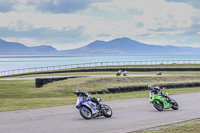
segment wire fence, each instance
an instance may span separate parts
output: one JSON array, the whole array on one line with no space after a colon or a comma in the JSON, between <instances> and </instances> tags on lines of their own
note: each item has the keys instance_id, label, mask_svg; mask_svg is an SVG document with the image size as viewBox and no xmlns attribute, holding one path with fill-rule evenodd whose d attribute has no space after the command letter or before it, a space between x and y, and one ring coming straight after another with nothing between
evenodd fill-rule
<instances>
[{"instance_id":1,"label":"wire fence","mask_svg":"<svg viewBox=\"0 0 200 133\"><path fill-rule=\"evenodd\" d=\"M34 72L48 71L59 70L75 68L77 68L84 67L82 68L89 67L107 66L116 66L133 65L152 65L169 64L200 64L200 60L154 60L150 61L119 61L101 62L93 62L89 63L73 64L64 65L52 66L38 67L30 68L16 69L12 70L0 71L0 76L5 76L9 75L18 74Z\"/></svg>"}]
</instances>

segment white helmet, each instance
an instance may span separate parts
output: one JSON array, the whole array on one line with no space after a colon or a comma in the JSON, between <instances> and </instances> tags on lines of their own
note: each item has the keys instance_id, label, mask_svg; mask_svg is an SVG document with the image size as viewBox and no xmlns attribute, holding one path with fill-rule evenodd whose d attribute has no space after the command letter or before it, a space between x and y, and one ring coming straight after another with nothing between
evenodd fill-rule
<instances>
[{"instance_id":1,"label":"white helmet","mask_svg":"<svg viewBox=\"0 0 200 133\"><path fill-rule=\"evenodd\" d=\"M148 87L149 89L153 89L155 87L151 84L149 84Z\"/></svg>"}]
</instances>

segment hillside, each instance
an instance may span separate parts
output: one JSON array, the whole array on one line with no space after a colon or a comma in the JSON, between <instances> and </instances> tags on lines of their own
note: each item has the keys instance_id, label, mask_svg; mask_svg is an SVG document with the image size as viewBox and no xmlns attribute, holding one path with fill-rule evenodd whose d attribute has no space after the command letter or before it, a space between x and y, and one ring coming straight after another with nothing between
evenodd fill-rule
<instances>
[{"instance_id":1,"label":"hillside","mask_svg":"<svg viewBox=\"0 0 200 133\"><path fill-rule=\"evenodd\" d=\"M7 42L3 40L0 39L0 55L71 55L69 56L74 55L78 56L85 55L165 55L186 54L199 54L200 52L200 48L186 47L179 47L167 45L168 46L150 45L146 44L132 40L128 38L119 38L106 42L97 40L83 47L75 49L69 50L57 50L54 48L50 46L46 46L28 47L22 44L13 42Z\"/></svg>"},{"instance_id":2,"label":"hillside","mask_svg":"<svg viewBox=\"0 0 200 133\"><path fill-rule=\"evenodd\" d=\"M167 45L169 46L150 45L142 43L132 40L128 38L119 38L107 42L103 41L98 41L98 40L93 42L88 45L81 48L71 50L67 50L61 51L62 54L66 54L71 55L75 54L82 55L160 55L183 54L199 54L200 52L200 48L184 47L179 47L173 46Z\"/></svg>"},{"instance_id":3,"label":"hillside","mask_svg":"<svg viewBox=\"0 0 200 133\"><path fill-rule=\"evenodd\" d=\"M28 47L20 43L12 42L7 42L1 39L0 40L0 55L42 55L57 54L58 51L54 48L50 46L40 46L32 47Z\"/></svg>"}]
</instances>

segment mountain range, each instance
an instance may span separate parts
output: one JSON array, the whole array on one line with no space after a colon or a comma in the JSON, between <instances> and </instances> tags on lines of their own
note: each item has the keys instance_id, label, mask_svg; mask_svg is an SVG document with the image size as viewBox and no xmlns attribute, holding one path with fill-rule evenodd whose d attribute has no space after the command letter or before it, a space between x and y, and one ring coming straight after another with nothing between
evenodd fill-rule
<instances>
[{"instance_id":1,"label":"mountain range","mask_svg":"<svg viewBox=\"0 0 200 133\"><path fill-rule=\"evenodd\" d=\"M50 46L44 46L44 45L33 47L28 47L23 44L14 42L7 42L1 39L0 40L0 55L43 55L56 54L59 52L56 49Z\"/></svg>"},{"instance_id":2,"label":"mountain range","mask_svg":"<svg viewBox=\"0 0 200 133\"><path fill-rule=\"evenodd\" d=\"M102 41L97 40L83 47L75 49L69 50L58 50L51 46L42 45L40 46L32 47L28 47L23 44L14 42L7 42L1 39L0 40L0 55L71 55L69 56L74 55L78 56L85 55L165 55L186 54L200 54L200 48L186 47L180 47L168 45L167 46L153 45L146 44L139 42L135 41L125 37L126 38L120 38L109 41L108 42Z\"/></svg>"}]
</instances>

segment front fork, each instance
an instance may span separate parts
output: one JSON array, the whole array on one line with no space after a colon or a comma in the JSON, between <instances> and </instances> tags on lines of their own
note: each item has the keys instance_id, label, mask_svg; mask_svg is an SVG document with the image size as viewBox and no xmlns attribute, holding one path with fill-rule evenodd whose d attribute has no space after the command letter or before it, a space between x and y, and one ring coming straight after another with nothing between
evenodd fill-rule
<instances>
[{"instance_id":1,"label":"front fork","mask_svg":"<svg viewBox=\"0 0 200 133\"><path fill-rule=\"evenodd\" d=\"M150 104L153 103L156 100L156 101L159 104L158 100L163 103L163 106L164 108L167 109L171 107L171 104L166 101L166 98L162 96L160 96L158 99L156 98L156 99L154 99L155 98L155 96L150 97L149 102L150 102ZM167 98L171 99L167 96ZM157 100L156 100L157 99Z\"/></svg>"}]
</instances>

